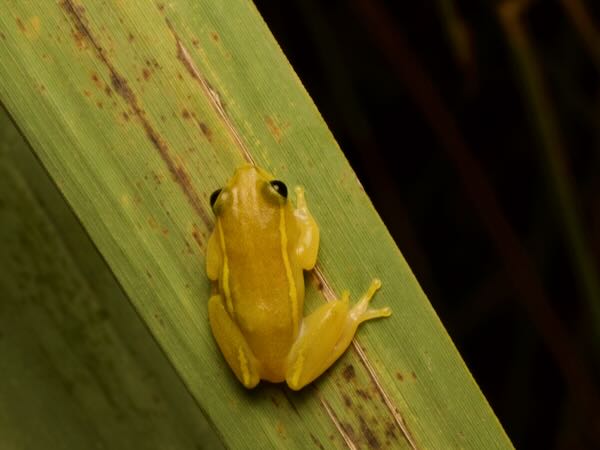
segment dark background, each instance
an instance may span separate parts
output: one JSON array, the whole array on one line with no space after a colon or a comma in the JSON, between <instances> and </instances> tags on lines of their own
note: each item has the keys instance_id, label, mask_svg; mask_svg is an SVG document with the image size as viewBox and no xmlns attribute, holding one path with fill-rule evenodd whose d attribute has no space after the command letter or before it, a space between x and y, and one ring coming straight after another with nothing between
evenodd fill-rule
<instances>
[{"instance_id":1,"label":"dark background","mask_svg":"<svg viewBox=\"0 0 600 450\"><path fill-rule=\"evenodd\" d=\"M278 1L254 1L320 110L505 429L517 448L600 448L599 356L600 316L599 259L600 251L600 41L600 1L473 1L385 2L378 0L332 1L302 0Z\"/></svg>"}]
</instances>

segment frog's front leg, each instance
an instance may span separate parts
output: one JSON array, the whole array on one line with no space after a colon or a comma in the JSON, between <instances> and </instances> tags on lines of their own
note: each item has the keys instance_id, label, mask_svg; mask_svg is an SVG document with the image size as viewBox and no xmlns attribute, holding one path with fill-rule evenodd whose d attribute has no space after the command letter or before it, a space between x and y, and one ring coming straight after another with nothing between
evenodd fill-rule
<instances>
[{"instance_id":1,"label":"frog's front leg","mask_svg":"<svg viewBox=\"0 0 600 450\"><path fill-rule=\"evenodd\" d=\"M296 208L294 211L294 216L300 232L296 246L296 253L300 266L305 270L311 270L314 266L316 262L319 245L319 229L307 206L304 195L304 189L298 185L295 189L296 197Z\"/></svg>"},{"instance_id":2,"label":"frog's front leg","mask_svg":"<svg viewBox=\"0 0 600 450\"><path fill-rule=\"evenodd\" d=\"M323 305L304 319L298 338L292 347L288 356L287 365L286 382L290 388L296 390L300 389L315 379L331 366L347 348L351 342L358 327L364 321L380 317L387 317L391 315L391 311L388 307L380 309L368 309L369 302L381 285L380 280L373 280L368 290L355 306L349 309L349 294L346 290L340 299Z\"/></svg>"},{"instance_id":3,"label":"frog's front leg","mask_svg":"<svg viewBox=\"0 0 600 450\"><path fill-rule=\"evenodd\" d=\"M210 298L208 306L209 310L209 319L213 334L221 351L225 358L228 364L242 384L247 388L252 388L256 386L260 380L260 364L254 355L245 338L241 332L238 326L232 319L227 311L222 298L220 295L215 295Z\"/></svg>"}]
</instances>

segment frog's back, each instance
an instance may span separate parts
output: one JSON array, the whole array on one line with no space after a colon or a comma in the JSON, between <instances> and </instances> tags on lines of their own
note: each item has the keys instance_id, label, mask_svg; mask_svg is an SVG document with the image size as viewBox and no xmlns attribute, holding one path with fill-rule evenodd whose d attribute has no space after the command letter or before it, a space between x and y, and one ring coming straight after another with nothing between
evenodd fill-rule
<instances>
[{"instance_id":1,"label":"frog's back","mask_svg":"<svg viewBox=\"0 0 600 450\"><path fill-rule=\"evenodd\" d=\"M299 318L302 314L304 289L302 271L297 264L290 264L290 240L294 239L293 230L290 231L284 219L282 226L281 210L268 205L252 204L253 198L241 198L247 206L243 208L232 209L219 219L225 239L225 251L228 263L228 278L220 277L221 291L229 293L233 307L233 317L244 335L258 360L271 366L264 368L264 378L274 381L281 381L284 377L285 363L289 350L297 335ZM284 210L284 214L288 215L289 211ZM228 286L222 286L226 282Z\"/></svg>"}]
</instances>

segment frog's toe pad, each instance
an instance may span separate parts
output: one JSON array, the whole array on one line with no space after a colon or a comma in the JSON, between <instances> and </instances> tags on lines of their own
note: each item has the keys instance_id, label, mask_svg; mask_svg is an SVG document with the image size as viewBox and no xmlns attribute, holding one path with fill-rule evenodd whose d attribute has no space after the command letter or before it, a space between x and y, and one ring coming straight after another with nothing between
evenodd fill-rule
<instances>
[{"instance_id":1,"label":"frog's toe pad","mask_svg":"<svg viewBox=\"0 0 600 450\"><path fill-rule=\"evenodd\" d=\"M388 317L392 315L392 310L388 307L377 309L369 309L363 313L361 315L359 319L361 322L377 318L383 318Z\"/></svg>"}]
</instances>

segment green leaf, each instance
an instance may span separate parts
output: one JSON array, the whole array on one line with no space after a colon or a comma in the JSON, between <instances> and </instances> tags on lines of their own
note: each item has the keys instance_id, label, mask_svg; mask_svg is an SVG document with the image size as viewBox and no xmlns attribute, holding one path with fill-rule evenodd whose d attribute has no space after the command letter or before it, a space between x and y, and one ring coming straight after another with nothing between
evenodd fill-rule
<instances>
[{"instance_id":1,"label":"green leaf","mask_svg":"<svg viewBox=\"0 0 600 450\"><path fill-rule=\"evenodd\" d=\"M191 397L135 312L91 241L3 110L0 110L0 265L0 372L0 404L5 406L0 414L0 447L17 449L154 448L218 448L219 442Z\"/></svg>"},{"instance_id":2,"label":"green leaf","mask_svg":"<svg viewBox=\"0 0 600 450\"><path fill-rule=\"evenodd\" d=\"M86 229L129 298L227 447L238 448L273 446L281 448L339 447L362 448L511 448L510 443L316 109L252 4L244 0L213 2L207 0L78 2L67 0L59 2L10 2L0 19L0 98ZM320 226L322 241L317 269L308 277L307 310L348 287L356 300L375 276L384 283L373 304L392 307L394 316L364 325L348 352L315 383L297 394L282 386L263 383L253 391L245 391L234 378L215 345L208 326L206 304L211 289L204 273L204 253L213 222L207 198L243 161L254 161L290 184L303 184L309 205Z\"/></svg>"}]
</instances>

